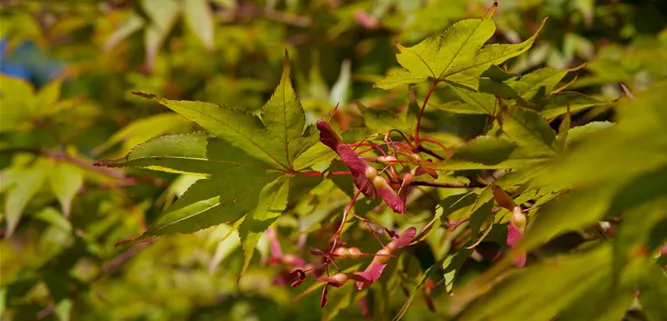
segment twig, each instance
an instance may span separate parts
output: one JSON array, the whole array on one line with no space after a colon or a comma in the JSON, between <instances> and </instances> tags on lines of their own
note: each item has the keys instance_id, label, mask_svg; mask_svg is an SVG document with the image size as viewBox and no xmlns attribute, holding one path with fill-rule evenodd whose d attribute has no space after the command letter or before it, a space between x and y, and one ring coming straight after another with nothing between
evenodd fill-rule
<instances>
[{"instance_id":1,"label":"twig","mask_svg":"<svg viewBox=\"0 0 667 321\"><path fill-rule=\"evenodd\" d=\"M430 182L426 181L414 181L410 183L411 185L420 186L428 186L442 188L468 188L469 186L465 184L449 183Z\"/></svg>"},{"instance_id":2,"label":"twig","mask_svg":"<svg viewBox=\"0 0 667 321\"><path fill-rule=\"evenodd\" d=\"M422 106L418 115L416 128L415 129L415 143L418 149L422 146L421 143L419 135L420 131L421 120L428 101L433 93L439 81L437 79L433 81L432 85L427 94L425 98Z\"/></svg>"},{"instance_id":3,"label":"twig","mask_svg":"<svg viewBox=\"0 0 667 321\"><path fill-rule=\"evenodd\" d=\"M234 9L220 10L220 14L224 16L232 16L236 18L246 18L261 17L289 25L298 27L307 28L312 25L312 20L311 18L274 10L270 9L260 8L249 5L243 5Z\"/></svg>"}]
</instances>

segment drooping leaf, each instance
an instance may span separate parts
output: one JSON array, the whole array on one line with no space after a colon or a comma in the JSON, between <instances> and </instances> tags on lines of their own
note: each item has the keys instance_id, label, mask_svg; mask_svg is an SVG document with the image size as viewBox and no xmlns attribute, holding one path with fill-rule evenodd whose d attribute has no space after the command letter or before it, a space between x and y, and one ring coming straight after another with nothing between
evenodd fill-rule
<instances>
[{"instance_id":1,"label":"drooping leaf","mask_svg":"<svg viewBox=\"0 0 667 321\"><path fill-rule=\"evenodd\" d=\"M191 0L183 2L183 11L185 19L192 30L202 41L208 50L211 50L213 46L214 28L213 16L211 10L208 0Z\"/></svg>"},{"instance_id":2,"label":"drooping leaf","mask_svg":"<svg viewBox=\"0 0 667 321\"><path fill-rule=\"evenodd\" d=\"M64 216L68 218L71 208L71 203L74 197L83 184L83 171L81 168L69 163L63 162L59 162L50 170L49 177L49 181L53 192L56 196L61 205Z\"/></svg>"},{"instance_id":3,"label":"drooping leaf","mask_svg":"<svg viewBox=\"0 0 667 321\"><path fill-rule=\"evenodd\" d=\"M7 223L7 236L11 236L18 224L24 209L35 194L42 188L43 184L47 177L47 169L38 165L31 167L18 169L17 175L21 179L17 179L15 183L6 193L4 205L5 218Z\"/></svg>"},{"instance_id":4,"label":"drooping leaf","mask_svg":"<svg viewBox=\"0 0 667 321\"><path fill-rule=\"evenodd\" d=\"M123 21L122 25L116 29L114 33L109 37L103 46L104 50L109 50L125 39L132 34L136 32L142 28L146 23L144 19L140 16L136 14L132 14Z\"/></svg>"},{"instance_id":5,"label":"drooping leaf","mask_svg":"<svg viewBox=\"0 0 667 321\"><path fill-rule=\"evenodd\" d=\"M158 52L163 43L172 29L180 13L181 8L177 2L173 0L165 0L153 1L143 0L140 5L150 20L144 32L144 42L146 54L146 63L149 69L152 70Z\"/></svg>"},{"instance_id":6,"label":"drooping leaf","mask_svg":"<svg viewBox=\"0 0 667 321\"><path fill-rule=\"evenodd\" d=\"M338 105L345 106L349 101L351 89L351 63L349 60L345 60L341 65L340 73L338 78L332 87L329 96L329 100L330 104L334 105Z\"/></svg>"},{"instance_id":7,"label":"drooping leaf","mask_svg":"<svg viewBox=\"0 0 667 321\"><path fill-rule=\"evenodd\" d=\"M239 229L239 233L243 247L244 257L244 262L241 273L242 275L249 265L251 259L255 248L260 238L264 232L277 218L285 209L287 205L289 185L289 180L283 177L279 177L262 188L259 194L259 202L255 210L246 217Z\"/></svg>"}]
</instances>

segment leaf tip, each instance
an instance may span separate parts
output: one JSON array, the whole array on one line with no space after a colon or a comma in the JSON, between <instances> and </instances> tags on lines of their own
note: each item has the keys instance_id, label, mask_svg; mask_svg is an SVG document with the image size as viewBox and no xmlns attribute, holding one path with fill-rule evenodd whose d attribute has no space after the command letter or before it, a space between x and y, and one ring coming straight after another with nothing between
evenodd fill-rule
<instances>
[{"instance_id":1,"label":"leaf tip","mask_svg":"<svg viewBox=\"0 0 667 321\"><path fill-rule=\"evenodd\" d=\"M142 97L148 99L153 99L157 98L157 95L150 93L146 93L138 91L132 91L131 93L136 96Z\"/></svg>"},{"instance_id":2,"label":"leaf tip","mask_svg":"<svg viewBox=\"0 0 667 321\"><path fill-rule=\"evenodd\" d=\"M141 235L136 237L135 237L124 239L119 241L114 244L115 247L130 245L135 245L141 243L147 242L156 238L156 236L144 234Z\"/></svg>"},{"instance_id":3,"label":"leaf tip","mask_svg":"<svg viewBox=\"0 0 667 321\"><path fill-rule=\"evenodd\" d=\"M494 1L485 18L486 19L492 18L492 17L497 9L499 5L497 0L494 0Z\"/></svg>"}]
</instances>

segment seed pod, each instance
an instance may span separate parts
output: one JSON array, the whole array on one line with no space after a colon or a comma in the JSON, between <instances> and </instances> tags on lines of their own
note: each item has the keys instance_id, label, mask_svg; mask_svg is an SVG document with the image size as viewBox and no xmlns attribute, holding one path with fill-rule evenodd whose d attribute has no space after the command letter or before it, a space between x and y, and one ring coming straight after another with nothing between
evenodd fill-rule
<instances>
[{"instance_id":1,"label":"seed pod","mask_svg":"<svg viewBox=\"0 0 667 321\"><path fill-rule=\"evenodd\" d=\"M512 223L519 229L522 230L525 228L526 224L526 218L524 214L522 212L521 208L517 206L518 207L514 207L511 219Z\"/></svg>"},{"instance_id":2,"label":"seed pod","mask_svg":"<svg viewBox=\"0 0 667 321\"><path fill-rule=\"evenodd\" d=\"M398 159L395 157L390 155L388 156L380 156L376 159L380 162L388 166L397 164L398 163L399 163Z\"/></svg>"},{"instance_id":3,"label":"seed pod","mask_svg":"<svg viewBox=\"0 0 667 321\"><path fill-rule=\"evenodd\" d=\"M391 253L391 249L387 248L383 248L377 252L375 258L373 259L379 263L384 264L385 264L389 262Z\"/></svg>"},{"instance_id":4,"label":"seed pod","mask_svg":"<svg viewBox=\"0 0 667 321\"><path fill-rule=\"evenodd\" d=\"M339 272L331 277L330 279L331 281L330 282L333 286L333 284L337 284L341 285L346 282L349 278L346 273Z\"/></svg>"},{"instance_id":5,"label":"seed pod","mask_svg":"<svg viewBox=\"0 0 667 321\"><path fill-rule=\"evenodd\" d=\"M349 255L349 251L347 248L343 247L338 247L333 251L334 256L341 258L347 258Z\"/></svg>"},{"instance_id":6,"label":"seed pod","mask_svg":"<svg viewBox=\"0 0 667 321\"><path fill-rule=\"evenodd\" d=\"M358 258L362 256L364 254L356 247L351 247L347 249L349 257L355 259L353 258Z\"/></svg>"},{"instance_id":7,"label":"seed pod","mask_svg":"<svg viewBox=\"0 0 667 321\"><path fill-rule=\"evenodd\" d=\"M364 175L369 179L372 180L377 176L377 171L374 167L370 166L369 166L367 167L366 167Z\"/></svg>"},{"instance_id":8,"label":"seed pod","mask_svg":"<svg viewBox=\"0 0 667 321\"><path fill-rule=\"evenodd\" d=\"M373 180L373 184L375 188L379 189L385 187L387 184L386 180L384 178L380 176L376 176Z\"/></svg>"}]
</instances>

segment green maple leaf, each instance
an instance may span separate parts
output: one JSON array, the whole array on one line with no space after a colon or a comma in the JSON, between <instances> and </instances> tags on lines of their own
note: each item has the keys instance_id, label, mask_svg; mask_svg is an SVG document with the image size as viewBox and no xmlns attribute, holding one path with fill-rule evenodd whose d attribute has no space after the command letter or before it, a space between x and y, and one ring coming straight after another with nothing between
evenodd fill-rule
<instances>
[{"instance_id":1,"label":"green maple leaf","mask_svg":"<svg viewBox=\"0 0 667 321\"><path fill-rule=\"evenodd\" d=\"M499 64L528 50L531 46L545 23L546 18L534 35L522 43L514 44L493 44L484 46L497 29L492 17L496 7L495 5L483 19L469 19L460 21L447 28L442 35L428 38L412 47L399 46L400 53L396 56L399 63L406 70L391 75L374 85L375 87L387 90L402 84L412 84L421 82L429 78L439 81L446 81L477 89L479 78L490 66Z\"/></svg>"},{"instance_id":2,"label":"green maple leaf","mask_svg":"<svg viewBox=\"0 0 667 321\"><path fill-rule=\"evenodd\" d=\"M260 236L286 208L290 187L312 184L307 178L293 175L295 168L302 169L310 164L309 160L302 161L299 157L319 140L313 126L305 127L305 115L293 89L290 79L290 69L286 55L281 82L267 103L261 108L261 118L246 111L205 102L168 100L152 94L140 93L136 94L156 101L206 129L211 134L201 133L165 136L153 139L134 148L126 157L116 160L99 161L97 165L116 167L130 166L177 173L198 174L206 177L192 185L181 198L170 207L153 223L143 235L130 241L135 242L160 235L174 233L191 233L200 229L223 223L230 223L240 220L247 214L240 227L245 257L244 271L248 265Z\"/></svg>"}]
</instances>

